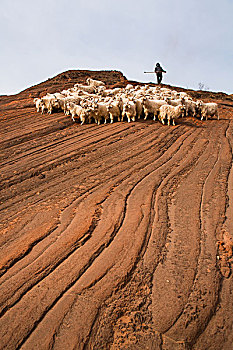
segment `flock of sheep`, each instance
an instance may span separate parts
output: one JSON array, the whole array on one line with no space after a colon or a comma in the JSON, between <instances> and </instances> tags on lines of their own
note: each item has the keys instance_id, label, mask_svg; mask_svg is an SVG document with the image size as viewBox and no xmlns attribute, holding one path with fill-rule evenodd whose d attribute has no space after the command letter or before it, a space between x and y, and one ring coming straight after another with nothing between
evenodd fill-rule
<instances>
[{"instance_id":1,"label":"flock of sheep","mask_svg":"<svg viewBox=\"0 0 233 350\"><path fill-rule=\"evenodd\" d=\"M83 85L78 83L72 88L53 94L48 94L40 98L35 98L34 101L37 111L43 113L46 111L51 114L54 110L63 110L66 115L71 115L73 121L80 121L81 125L86 122L90 123L93 119L99 125L103 119L105 124L109 119L112 124L114 120L123 121L126 116L128 122L133 121L142 117L146 120L148 116L153 117L153 121L157 119L164 125L166 120L168 125L175 124L176 119L187 116L199 116L201 119L215 116L219 119L217 103L205 103L200 100L194 101L186 92L179 92L158 86L153 87L145 85L143 86L134 86L130 84L123 88L106 89L105 84L101 81L86 78L87 85Z\"/></svg>"}]
</instances>

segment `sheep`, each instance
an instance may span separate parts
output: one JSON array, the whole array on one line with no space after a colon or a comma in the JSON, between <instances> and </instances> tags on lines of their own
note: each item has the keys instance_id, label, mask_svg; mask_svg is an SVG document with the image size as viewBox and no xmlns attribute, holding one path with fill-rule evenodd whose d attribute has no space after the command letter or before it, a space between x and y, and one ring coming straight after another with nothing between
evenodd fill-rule
<instances>
[{"instance_id":1,"label":"sheep","mask_svg":"<svg viewBox=\"0 0 233 350\"><path fill-rule=\"evenodd\" d=\"M84 98L95 98L97 97L96 94L87 92L86 91L78 90L77 91L69 95L69 96L73 97L82 98L86 97Z\"/></svg>"},{"instance_id":2,"label":"sheep","mask_svg":"<svg viewBox=\"0 0 233 350\"><path fill-rule=\"evenodd\" d=\"M182 98L188 97L188 94L185 92L179 92L179 97Z\"/></svg>"},{"instance_id":3,"label":"sheep","mask_svg":"<svg viewBox=\"0 0 233 350\"><path fill-rule=\"evenodd\" d=\"M77 105L72 102L68 102L67 105L67 110L69 110L71 114L72 119L74 122L77 118L74 117L77 116L80 120L80 116L82 112L83 108L79 105Z\"/></svg>"},{"instance_id":4,"label":"sheep","mask_svg":"<svg viewBox=\"0 0 233 350\"><path fill-rule=\"evenodd\" d=\"M51 98L50 102L49 103L48 113L51 114L54 108L55 109L59 109L60 107L59 102L57 98L53 99L55 98Z\"/></svg>"},{"instance_id":5,"label":"sheep","mask_svg":"<svg viewBox=\"0 0 233 350\"><path fill-rule=\"evenodd\" d=\"M93 86L88 85L84 85L77 83L73 86L77 89L74 91L77 91L78 89L89 93L94 93L95 91L95 87Z\"/></svg>"},{"instance_id":6,"label":"sheep","mask_svg":"<svg viewBox=\"0 0 233 350\"><path fill-rule=\"evenodd\" d=\"M136 108L136 114L138 119L140 119L142 115L143 111L142 98L141 99L139 98L140 99L135 99L133 100L135 104Z\"/></svg>"},{"instance_id":7,"label":"sheep","mask_svg":"<svg viewBox=\"0 0 233 350\"><path fill-rule=\"evenodd\" d=\"M93 102L94 102L96 101L91 99L85 98L80 102L80 106L84 107L85 108L92 107Z\"/></svg>"},{"instance_id":8,"label":"sheep","mask_svg":"<svg viewBox=\"0 0 233 350\"><path fill-rule=\"evenodd\" d=\"M42 110L42 104L43 106L41 99L39 98L34 98L34 100L33 100L37 111L38 113L40 111L40 107Z\"/></svg>"},{"instance_id":9,"label":"sheep","mask_svg":"<svg viewBox=\"0 0 233 350\"><path fill-rule=\"evenodd\" d=\"M98 88L99 94L100 95L104 97L111 95L112 91L111 89L107 89L100 91Z\"/></svg>"},{"instance_id":10,"label":"sheep","mask_svg":"<svg viewBox=\"0 0 233 350\"><path fill-rule=\"evenodd\" d=\"M185 100L183 99L176 99L166 98L167 105L168 104L173 106L177 106L183 104L184 104Z\"/></svg>"},{"instance_id":11,"label":"sheep","mask_svg":"<svg viewBox=\"0 0 233 350\"><path fill-rule=\"evenodd\" d=\"M43 114L45 109L47 109L47 111L50 115L52 112L53 107L58 107L58 104L57 99L54 95L50 94L47 94L47 95L41 98L41 102L42 106L41 109L41 113Z\"/></svg>"},{"instance_id":12,"label":"sheep","mask_svg":"<svg viewBox=\"0 0 233 350\"><path fill-rule=\"evenodd\" d=\"M110 96L114 96L118 94L121 90L120 88L117 88L113 89L106 89L102 91L99 91L99 88L98 90L100 95L104 96L105 97Z\"/></svg>"},{"instance_id":13,"label":"sheep","mask_svg":"<svg viewBox=\"0 0 233 350\"><path fill-rule=\"evenodd\" d=\"M177 91L173 90L171 90L171 98L176 99L178 98L179 94Z\"/></svg>"},{"instance_id":14,"label":"sheep","mask_svg":"<svg viewBox=\"0 0 233 350\"><path fill-rule=\"evenodd\" d=\"M88 120L90 124L91 123L91 119L94 118L95 118L95 114L93 110L93 108L89 107L84 107L86 108L82 108L82 110L80 114L80 118L81 124L82 126L84 122L85 123L86 120Z\"/></svg>"},{"instance_id":15,"label":"sheep","mask_svg":"<svg viewBox=\"0 0 233 350\"><path fill-rule=\"evenodd\" d=\"M63 95L66 97L69 93L69 91L67 90L62 90L61 93Z\"/></svg>"},{"instance_id":16,"label":"sheep","mask_svg":"<svg viewBox=\"0 0 233 350\"><path fill-rule=\"evenodd\" d=\"M118 108L119 106L120 114L122 115L123 108L124 102L123 104L123 100L121 96L117 96L119 97L116 97L115 101L116 101Z\"/></svg>"},{"instance_id":17,"label":"sheep","mask_svg":"<svg viewBox=\"0 0 233 350\"><path fill-rule=\"evenodd\" d=\"M145 92L141 89L138 90L134 92L134 97L137 98L143 97L145 94Z\"/></svg>"},{"instance_id":18,"label":"sheep","mask_svg":"<svg viewBox=\"0 0 233 350\"><path fill-rule=\"evenodd\" d=\"M65 115L69 115L69 110L67 108L67 104L70 102L72 102L76 104L80 104L82 100L82 98L80 97L66 96L68 97L62 98L57 100L59 105L60 109L62 109Z\"/></svg>"},{"instance_id":19,"label":"sheep","mask_svg":"<svg viewBox=\"0 0 233 350\"><path fill-rule=\"evenodd\" d=\"M160 90L161 92L167 94L165 93L169 93L172 91L170 89L166 88L160 88Z\"/></svg>"},{"instance_id":20,"label":"sheep","mask_svg":"<svg viewBox=\"0 0 233 350\"><path fill-rule=\"evenodd\" d=\"M144 120L146 120L149 114L153 114L153 120L155 120L157 115L158 115L159 111L159 109L162 105L166 104L166 101L164 100L151 100L145 97L142 100L143 109L145 114Z\"/></svg>"},{"instance_id":21,"label":"sheep","mask_svg":"<svg viewBox=\"0 0 233 350\"><path fill-rule=\"evenodd\" d=\"M100 125L100 124L102 117L105 119L105 123L104 121L105 125L106 123L109 118L109 112L107 108L107 105L103 103L96 103L93 105L93 109L95 116L94 118L98 125Z\"/></svg>"},{"instance_id":22,"label":"sheep","mask_svg":"<svg viewBox=\"0 0 233 350\"><path fill-rule=\"evenodd\" d=\"M217 103L204 103L204 102L199 100L198 102L197 100L197 105L199 112L201 116L201 121L205 117L207 121L208 116L210 117L217 116L218 121L219 120L218 107Z\"/></svg>"},{"instance_id":23,"label":"sheep","mask_svg":"<svg viewBox=\"0 0 233 350\"><path fill-rule=\"evenodd\" d=\"M77 91L77 87L75 86L72 88L70 88L67 90L69 94L71 94Z\"/></svg>"},{"instance_id":24,"label":"sheep","mask_svg":"<svg viewBox=\"0 0 233 350\"><path fill-rule=\"evenodd\" d=\"M107 109L109 113L111 123L113 123L114 119L115 116L120 122L120 119L121 111L119 107L119 102L117 101L112 101L112 103L111 101L107 107Z\"/></svg>"},{"instance_id":25,"label":"sheep","mask_svg":"<svg viewBox=\"0 0 233 350\"><path fill-rule=\"evenodd\" d=\"M127 84L127 87L126 85L125 90L130 90L134 88L132 84Z\"/></svg>"},{"instance_id":26,"label":"sheep","mask_svg":"<svg viewBox=\"0 0 233 350\"><path fill-rule=\"evenodd\" d=\"M108 96L109 97L103 97L99 99L99 102L108 103L112 101L112 97Z\"/></svg>"},{"instance_id":27,"label":"sheep","mask_svg":"<svg viewBox=\"0 0 233 350\"><path fill-rule=\"evenodd\" d=\"M61 93L55 93L53 94L57 99L66 97L66 95Z\"/></svg>"},{"instance_id":28,"label":"sheep","mask_svg":"<svg viewBox=\"0 0 233 350\"><path fill-rule=\"evenodd\" d=\"M72 120L77 120L79 117L82 125L88 119L89 123L93 117L96 123L100 124L102 117L105 118L105 124L110 117L111 124L115 119L123 121L125 115L129 121L139 119L144 114L145 121L151 113L154 121L158 115L163 124L167 116L169 126L172 119L174 125L175 120L178 116L188 115L194 116L200 113L201 119L216 115L219 118L217 110L217 105L211 103L205 104L201 101L195 103L187 93L159 87L146 85L142 86L129 84L124 88L107 89L103 82L89 78L86 79L87 85L77 83L72 87L66 90L52 94L48 93L40 99L33 99L37 112L41 111L42 115L46 109L48 113L52 113L55 108L63 110L65 114L71 113ZM178 107L174 117L173 115L175 110L171 107ZM160 114L160 107L167 106L162 108ZM76 105L75 109L73 105Z\"/></svg>"},{"instance_id":29,"label":"sheep","mask_svg":"<svg viewBox=\"0 0 233 350\"><path fill-rule=\"evenodd\" d=\"M83 108L83 107L72 102L68 102L67 104L67 108L70 113L71 113L71 117L74 122L78 120L82 121L81 122L81 125L83 125L88 118L89 123L91 122L91 118L92 116L88 108Z\"/></svg>"},{"instance_id":30,"label":"sheep","mask_svg":"<svg viewBox=\"0 0 233 350\"><path fill-rule=\"evenodd\" d=\"M101 94L105 91L106 87L104 86L97 86L96 88L95 86L95 91L97 94Z\"/></svg>"},{"instance_id":31,"label":"sheep","mask_svg":"<svg viewBox=\"0 0 233 350\"><path fill-rule=\"evenodd\" d=\"M185 107L185 114L186 116L190 115L191 116L195 116L197 108L197 103L192 100L185 98L184 97L183 104Z\"/></svg>"},{"instance_id":32,"label":"sheep","mask_svg":"<svg viewBox=\"0 0 233 350\"><path fill-rule=\"evenodd\" d=\"M103 82L98 80L94 80L90 78L87 78L86 81L89 86L97 87L104 86L105 86L105 82L104 84Z\"/></svg>"},{"instance_id":33,"label":"sheep","mask_svg":"<svg viewBox=\"0 0 233 350\"><path fill-rule=\"evenodd\" d=\"M67 111L66 107L67 97L63 97L65 98L59 98L57 99L59 106L60 109L63 110L63 111L66 115Z\"/></svg>"},{"instance_id":34,"label":"sheep","mask_svg":"<svg viewBox=\"0 0 233 350\"><path fill-rule=\"evenodd\" d=\"M115 96L119 93L121 92L121 88L116 88L112 89L111 95L114 96Z\"/></svg>"},{"instance_id":35,"label":"sheep","mask_svg":"<svg viewBox=\"0 0 233 350\"><path fill-rule=\"evenodd\" d=\"M135 121L136 117L136 106L134 102L130 101L129 101L125 103L124 102L123 108L121 121L123 121L124 116L125 114L128 120L128 122L133 121Z\"/></svg>"},{"instance_id":36,"label":"sheep","mask_svg":"<svg viewBox=\"0 0 233 350\"><path fill-rule=\"evenodd\" d=\"M167 103L170 105L174 106L183 105L185 108L185 116L194 116L196 113L197 105L195 104L197 103L192 100L191 99L182 97L183 98L178 99L174 99L174 100L170 98L166 98Z\"/></svg>"},{"instance_id":37,"label":"sheep","mask_svg":"<svg viewBox=\"0 0 233 350\"><path fill-rule=\"evenodd\" d=\"M163 104L159 109L159 120L163 123L161 124L165 124L165 120L167 116L168 125L170 125L170 124L171 118L174 126L175 124L175 120L182 116L184 112L185 108L183 105L174 106L166 104Z\"/></svg>"}]
</instances>

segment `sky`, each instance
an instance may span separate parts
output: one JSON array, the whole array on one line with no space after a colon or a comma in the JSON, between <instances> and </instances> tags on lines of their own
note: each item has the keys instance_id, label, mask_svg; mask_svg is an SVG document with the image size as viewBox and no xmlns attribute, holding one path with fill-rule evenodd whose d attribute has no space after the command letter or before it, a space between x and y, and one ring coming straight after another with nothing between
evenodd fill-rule
<instances>
[{"instance_id":1,"label":"sky","mask_svg":"<svg viewBox=\"0 0 233 350\"><path fill-rule=\"evenodd\" d=\"M152 71L158 61L167 72L163 77L163 83L196 90L203 84L205 90L233 93L233 0L88 0L0 0L0 95L14 94L55 76L60 73L72 69L105 70L120 70L128 79L143 82L156 82L154 74L144 74L144 71Z\"/></svg>"}]
</instances>

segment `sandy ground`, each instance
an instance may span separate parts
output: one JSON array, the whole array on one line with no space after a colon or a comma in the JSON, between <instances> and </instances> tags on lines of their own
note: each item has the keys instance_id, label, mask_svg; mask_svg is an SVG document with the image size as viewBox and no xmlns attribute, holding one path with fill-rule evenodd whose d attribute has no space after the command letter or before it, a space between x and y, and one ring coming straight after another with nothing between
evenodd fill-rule
<instances>
[{"instance_id":1,"label":"sandy ground","mask_svg":"<svg viewBox=\"0 0 233 350\"><path fill-rule=\"evenodd\" d=\"M233 217L233 181L232 158L233 136L233 97L220 93L190 91L192 97L219 103L220 120L201 121L194 118L184 118L175 126L164 126L158 122L139 120L133 123L119 122L103 125L87 124L80 126L62 113L42 115L36 112L32 102L34 97L71 87L75 82L84 82L87 76L103 80L110 86L125 86L128 80L119 72L107 72L69 71L14 96L0 96L0 153L1 175L0 220L1 224L0 245L1 249L0 262L0 349L124 349L174 350L187 349L202 350L233 350L233 281L232 277Z\"/></svg>"}]
</instances>

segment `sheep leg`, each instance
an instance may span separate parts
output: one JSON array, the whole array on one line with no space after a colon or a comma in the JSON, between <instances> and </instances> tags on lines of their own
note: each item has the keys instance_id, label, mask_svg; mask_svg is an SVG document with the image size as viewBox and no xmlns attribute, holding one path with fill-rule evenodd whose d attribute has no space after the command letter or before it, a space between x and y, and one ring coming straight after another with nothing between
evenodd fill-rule
<instances>
[{"instance_id":1,"label":"sheep leg","mask_svg":"<svg viewBox=\"0 0 233 350\"><path fill-rule=\"evenodd\" d=\"M52 114L52 107L50 103L48 109L48 114Z\"/></svg>"},{"instance_id":2,"label":"sheep leg","mask_svg":"<svg viewBox=\"0 0 233 350\"><path fill-rule=\"evenodd\" d=\"M163 112L161 115L160 113L160 118L159 118L163 125L165 124L165 120L166 114L165 116Z\"/></svg>"}]
</instances>

